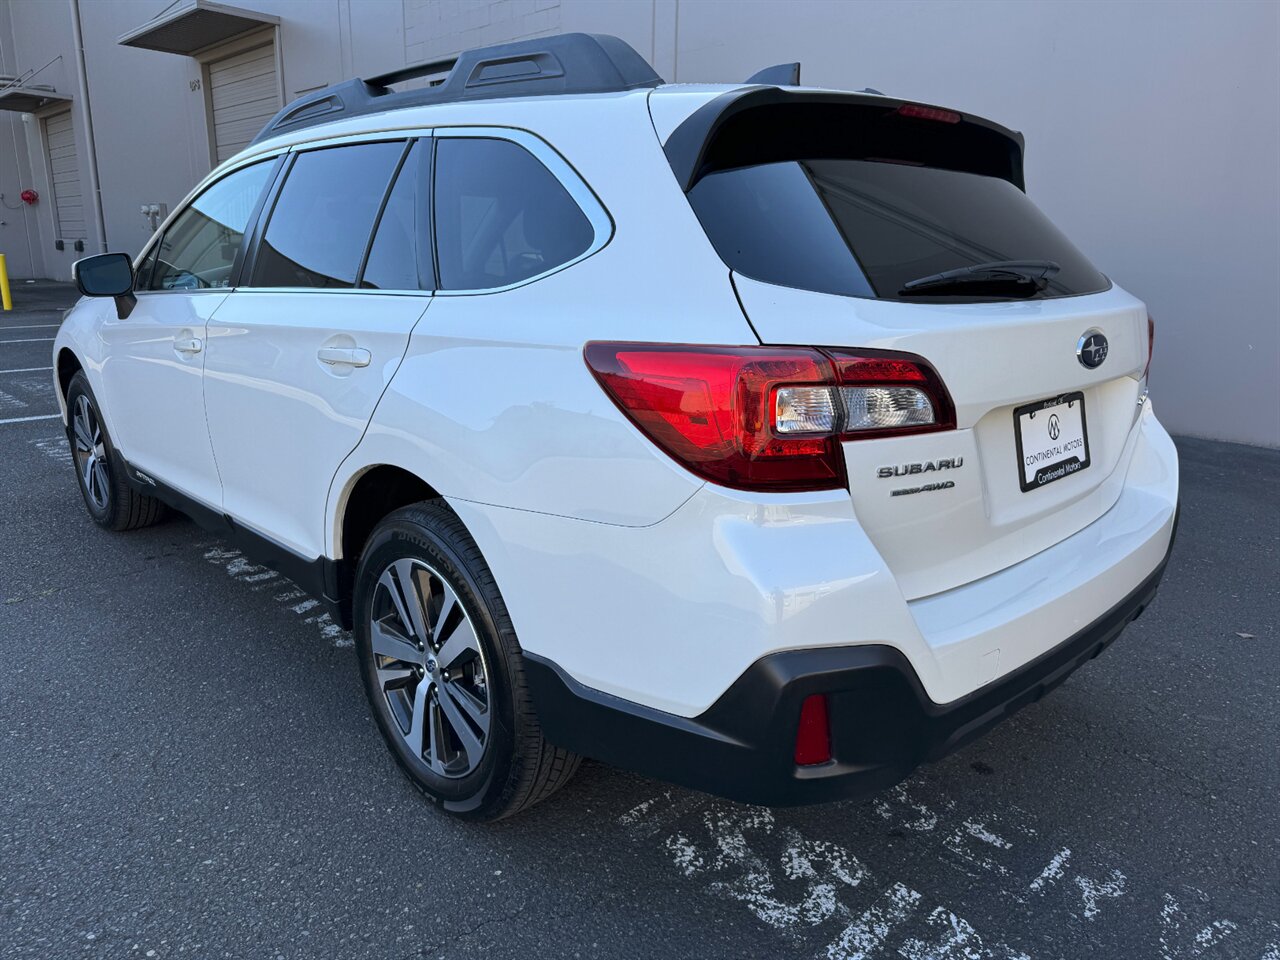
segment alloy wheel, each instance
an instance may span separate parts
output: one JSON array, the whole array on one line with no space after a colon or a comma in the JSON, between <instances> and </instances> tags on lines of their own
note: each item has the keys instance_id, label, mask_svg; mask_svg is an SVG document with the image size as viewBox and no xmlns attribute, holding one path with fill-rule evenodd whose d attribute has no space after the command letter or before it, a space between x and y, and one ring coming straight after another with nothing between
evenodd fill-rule
<instances>
[{"instance_id":1,"label":"alloy wheel","mask_svg":"<svg viewBox=\"0 0 1280 960\"><path fill-rule=\"evenodd\" d=\"M96 510L101 511L106 508L109 498L109 481L107 455L104 438L96 413L87 396L81 394L76 397L72 422L75 460L84 491Z\"/></svg>"},{"instance_id":2,"label":"alloy wheel","mask_svg":"<svg viewBox=\"0 0 1280 960\"><path fill-rule=\"evenodd\" d=\"M458 779L474 771L482 759L490 731L490 677L477 632L452 586L430 565L416 557L396 560L379 575L371 607L370 636L377 682L392 717L412 754L439 776Z\"/></svg>"}]
</instances>

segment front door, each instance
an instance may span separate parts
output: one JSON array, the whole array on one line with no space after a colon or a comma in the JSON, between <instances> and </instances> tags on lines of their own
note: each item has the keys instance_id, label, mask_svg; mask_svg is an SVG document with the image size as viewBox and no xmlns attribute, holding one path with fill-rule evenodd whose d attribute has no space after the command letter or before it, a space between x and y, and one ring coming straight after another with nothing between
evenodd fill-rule
<instances>
[{"instance_id":1,"label":"front door","mask_svg":"<svg viewBox=\"0 0 1280 960\"><path fill-rule=\"evenodd\" d=\"M432 301L425 189L427 142L385 141L309 150L296 155L248 268L250 279L220 306L209 323L205 394L209 430L223 483L223 510L237 522L308 560L323 553L325 502L337 467L359 442L378 401L404 356L412 329Z\"/></svg>"},{"instance_id":2,"label":"front door","mask_svg":"<svg viewBox=\"0 0 1280 960\"><path fill-rule=\"evenodd\" d=\"M137 304L127 319L120 320L112 309L99 328L106 345L101 373L105 405L119 450L137 469L211 508L221 502L221 486L205 422L203 382L209 319L230 294L230 280L243 235L275 164L267 160L232 172L206 189L173 221L139 266L136 280Z\"/></svg>"}]
</instances>

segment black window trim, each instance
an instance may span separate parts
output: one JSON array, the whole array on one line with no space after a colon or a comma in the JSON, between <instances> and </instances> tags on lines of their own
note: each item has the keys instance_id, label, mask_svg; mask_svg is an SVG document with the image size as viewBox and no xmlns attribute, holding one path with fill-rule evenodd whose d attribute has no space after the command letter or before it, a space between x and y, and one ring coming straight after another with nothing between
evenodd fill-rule
<instances>
[{"instance_id":1,"label":"black window trim","mask_svg":"<svg viewBox=\"0 0 1280 960\"><path fill-rule=\"evenodd\" d=\"M434 235L434 172L435 138L430 135L410 138L392 176L379 208L357 272L354 288L369 293L395 294L404 293L435 293L438 286L438 267L436 261ZM414 147L422 143L423 153L417 172L419 197L425 197L428 204L425 235L417 238L416 258L420 281L429 284L415 290L401 289L367 288L362 287L365 271L388 203Z\"/></svg>"}]
</instances>

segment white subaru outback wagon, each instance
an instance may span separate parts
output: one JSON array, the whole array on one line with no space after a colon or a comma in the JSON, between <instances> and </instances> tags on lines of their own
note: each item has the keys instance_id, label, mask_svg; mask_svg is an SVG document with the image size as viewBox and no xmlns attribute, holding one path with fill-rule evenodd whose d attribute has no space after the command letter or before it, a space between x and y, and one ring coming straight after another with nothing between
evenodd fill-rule
<instances>
[{"instance_id":1,"label":"white subaru outback wagon","mask_svg":"<svg viewBox=\"0 0 1280 960\"><path fill-rule=\"evenodd\" d=\"M1022 136L981 117L867 92L843 93L798 86L798 64L767 69L742 85L668 85L622 40L578 33L471 51L450 62L332 86L287 106L246 150L216 168L172 214L136 261L109 253L76 264L82 294L55 339L56 380L85 505L98 525L117 531L151 524L171 505L313 591L355 636L362 681L382 735L407 776L445 810L477 820L508 816L560 788L583 755L744 802L799 805L882 790L1042 695L1107 646L1154 597L1172 543L1179 501L1176 451L1146 397L1153 328L1144 305L1101 274L1024 195ZM392 85L448 72L443 82L405 90Z\"/></svg>"}]
</instances>

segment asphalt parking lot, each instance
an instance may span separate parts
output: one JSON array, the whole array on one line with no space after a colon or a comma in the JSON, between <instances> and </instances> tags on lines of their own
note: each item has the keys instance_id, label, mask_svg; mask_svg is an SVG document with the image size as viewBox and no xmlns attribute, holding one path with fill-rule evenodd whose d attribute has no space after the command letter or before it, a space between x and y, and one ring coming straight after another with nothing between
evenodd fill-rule
<instances>
[{"instance_id":1,"label":"asphalt parking lot","mask_svg":"<svg viewBox=\"0 0 1280 960\"><path fill-rule=\"evenodd\" d=\"M979 742L878 798L811 808L770 810L729 804L589 762L556 798L509 822L483 827L455 823L429 808L401 776L381 743L358 684L351 640L290 584L182 518L134 534L110 535L90 523L78 496L47 368L56 325L73 296L65 286L15 284L16 311L0 315L0 482L6 508L0 540L0 957L370 957L885 958L1232 958L1280 960L1280 451L1181 439L1184 490L1180 537L1159 599L1108 652Z\"/></svg>"}]
</instances>

